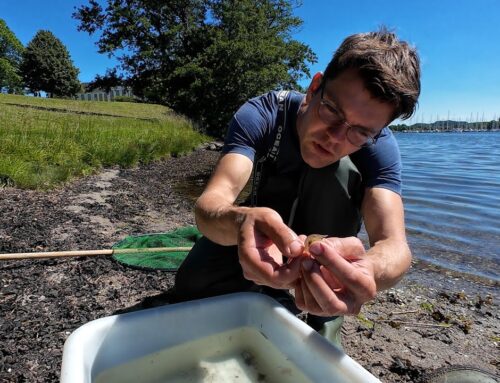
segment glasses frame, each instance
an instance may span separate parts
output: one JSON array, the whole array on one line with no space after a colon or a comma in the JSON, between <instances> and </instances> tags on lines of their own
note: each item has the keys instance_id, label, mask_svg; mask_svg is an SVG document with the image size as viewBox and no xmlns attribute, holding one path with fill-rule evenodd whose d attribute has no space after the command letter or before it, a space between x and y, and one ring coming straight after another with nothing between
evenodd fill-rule
<instances>
[{"instance_id":1,"label":"glasses frame","mask_svg":"<svg viewBox=\"0 0 500 383\"><path fill-rule=\"evenodd\" d=\"M373 146L377 141L378 137L380 136L380 132L373 136L367 134L367 141L361 145L354 143L350 137L349 131L361 131L366 134L366 130L361 128L350 125L342 116L339 111L337 106L327 99L324 98L325 83L323 82L321 85L320 101L320 105L318 109L318 114L322 121L332 127L339 128L337 127L345 126L347 127L346 136L347 140L353 145L360 148ZM338 117L338 122L333 126L328 122L323 119L319 110L322 107L331 108Z\"/></svg>"}]
</instances>

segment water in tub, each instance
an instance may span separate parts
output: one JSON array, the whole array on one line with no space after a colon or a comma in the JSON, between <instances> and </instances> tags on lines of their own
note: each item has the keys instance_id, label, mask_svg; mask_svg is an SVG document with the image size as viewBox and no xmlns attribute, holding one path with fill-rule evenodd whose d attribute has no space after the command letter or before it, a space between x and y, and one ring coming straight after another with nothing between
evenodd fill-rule
<instances>
[{"instance_id":1,"label":"water in tub","mask_svg":"<svg viewBox=\"0 0 500 383\"><path fill-rule=\"evenodd\" d=\"M312 383L294 364L257 330L251 327L242 327L186 343L154 353L119 366L104 371L96 377L95 383L122 383L131 382L158 383L173 382L177 383L198 382L236 382L240 383L261 382L275 382Z\"/></svg>"}]
</instances>

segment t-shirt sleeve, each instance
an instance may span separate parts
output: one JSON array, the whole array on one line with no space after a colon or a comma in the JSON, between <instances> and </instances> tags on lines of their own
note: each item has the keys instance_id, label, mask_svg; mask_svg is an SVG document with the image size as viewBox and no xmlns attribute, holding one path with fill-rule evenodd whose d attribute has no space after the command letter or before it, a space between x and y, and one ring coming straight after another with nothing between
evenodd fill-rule
<instances>
[{"instance_id":1,"label":"t-shirt sleeve","mask_svg":"<svg viewBox=\"0 0 500 383\"><path fill-rule=\"evenodd\" d=\"M256 154L262 152L265 148L270 129L275 118L276 112L273 101L274 95L270 93L250 100L241 106L230 121L222 153L238 153L244 155L253 161Z\"/></svg>"},{"instance_id":2,"label":"t-shirt sleeve","mask_svg":"<svg viewBox=\"0 0 500 383\"><path fill-rule=\"evenodd\" d=\"M389 128L384 128L376 144L371 147L363 148L351 155L352 160L361 172L364 186L369 188L376 187L385 188L393 191L401 196L402 190L402 179L401 174L402 168L400 152L396 139Z\"/></svg>"}]
</instances>

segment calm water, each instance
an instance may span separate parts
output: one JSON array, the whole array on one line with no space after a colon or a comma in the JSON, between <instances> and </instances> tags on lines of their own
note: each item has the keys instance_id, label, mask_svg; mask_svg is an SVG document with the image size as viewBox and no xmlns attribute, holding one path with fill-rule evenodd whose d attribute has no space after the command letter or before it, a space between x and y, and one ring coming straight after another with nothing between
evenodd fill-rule
<instances>
[{"instance_id":1,"label":"calm water","mask_svg":"<svg viewBox=\"0 0 500 383\"><path fill-rule=\"evenodd\" d=\"M403 162L403 194L405 205L408 240L416 258L453 270L500 280L500 132L484 133L406 133L397 135Z\"/></svg>"}]
</instances>

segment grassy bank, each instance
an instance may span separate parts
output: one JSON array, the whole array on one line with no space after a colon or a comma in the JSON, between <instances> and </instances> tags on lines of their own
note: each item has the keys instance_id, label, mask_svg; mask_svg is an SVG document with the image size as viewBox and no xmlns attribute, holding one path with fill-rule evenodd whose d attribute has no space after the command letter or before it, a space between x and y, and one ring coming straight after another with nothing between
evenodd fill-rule
<instances>
[{"instance_id":1,"label":"grassy bank","mask_svg":"<svg viewBox=\"0 0 500 383\"><path fill-rule=\"evenodd\" d=\"M158 105L44 99L21 96L0 95L0 184L12 184L18 187L36 189L49 189L73 178L90 174L104 166L119 165L125 167L132 167L140 162L145 163L153 160L190 151L208 138L194 131L189 121L172 113L169 109Z\"/></svg>"}]
</instances>

